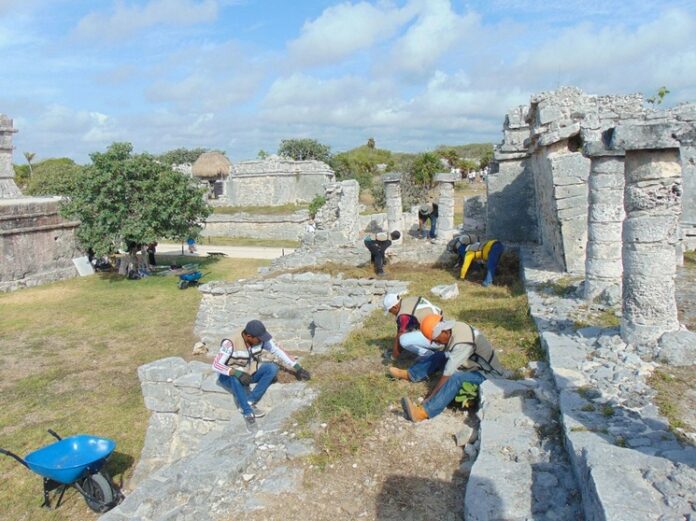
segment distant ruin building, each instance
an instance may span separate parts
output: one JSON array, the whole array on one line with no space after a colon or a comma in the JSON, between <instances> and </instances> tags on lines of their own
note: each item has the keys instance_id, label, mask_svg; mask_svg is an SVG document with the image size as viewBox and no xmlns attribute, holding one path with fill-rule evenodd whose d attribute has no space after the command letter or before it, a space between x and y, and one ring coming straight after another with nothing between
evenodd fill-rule
<instances>
[{"instance_id":1,"label":"distant ruin building","mask_svg":"<svg viewBox=\"0 0 696 521\"><path fill-rule=\"evenodd\" d=\"M81 255L76 241L75 230L80 223L63 219L59 214L60 197L23 197L14 180L14 170L12 164L12 134L16 132L13 126L13 121L0 113L0 291L11 291L19 288L38 285L46 282L73 277L78 275L72 259Z\"/></svg>"},{"instance_id":2,"label":"distant ruin building","mask_svg":"<svg viewBox=\"0 0 696 521\"><path fill-rule=\"evenodd\" d=\"M223 199L229 206L277 206L296 203L308 203L318 195L324 195L325 186L335 181L335 175L332 169L324 162L313 160L297 161L272 155L265 159L241 162L233 165L231 173L227 181Z\"/></svg>"},{"instance_id":3,"label":"distant ruin building","mask_svg":"<svg viewBox=\"0 0 696 521\"><path fill-rule=\"evenodd\" d=\"M232 170L232 165L229 159L223 154L216 151L202 153L191 167L191 174L202 181L206 182L209 186L209 194L212 199L224 198L225 190L226 182Z\"/></svg>"}]
</instances>

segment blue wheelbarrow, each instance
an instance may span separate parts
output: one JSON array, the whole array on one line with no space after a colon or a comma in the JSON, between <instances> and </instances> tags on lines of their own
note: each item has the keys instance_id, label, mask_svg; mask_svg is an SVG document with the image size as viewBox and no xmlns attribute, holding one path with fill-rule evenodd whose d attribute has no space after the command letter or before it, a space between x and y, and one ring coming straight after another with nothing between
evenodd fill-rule
<instances>
[{"instance_id":1,"label":"blue wheelbarrow","mask_svg":"<svg viewBox=\"0 0 696 521\"><path fill-rule=\"evenodd\" d=\"M78 435L62 438L51 429L47 432L59 440L32 452L22 458L8 450L0 449L0 453L13 458L20 463L43 478L44 500L42 507L51 508L49 492L57 489L60 493L55 509L59 507L66 489L72 486L81 493L90 509L98 513L106 512L120 502L123 496L114 484L107 472L102 468L117 444L112 440L89 435Z\"/></svg>"},{"instance_id":2,"label":"blue wheelbarrow","mask_svg":"<svg viewBox=\"0 0 696 521\"><path fill-rule=\"evenodd\" d=\"M195 271L179 275L179 280L177 285L179 289L185 289L191 286L198 286L199 282L203 275L202 271Z\"/></svg>"}]
</instances>

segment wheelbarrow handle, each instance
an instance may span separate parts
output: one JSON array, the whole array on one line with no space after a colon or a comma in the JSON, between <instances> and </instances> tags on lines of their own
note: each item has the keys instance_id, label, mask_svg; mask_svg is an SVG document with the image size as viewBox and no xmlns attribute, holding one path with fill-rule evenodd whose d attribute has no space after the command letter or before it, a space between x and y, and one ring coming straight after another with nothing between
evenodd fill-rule
<instances>
[{"instance_id":1,"label":"wheelbarrow handle","mask_svg":"<svg viewBox=\"0 0 696 521\"><path fill-rule=\"evenodd\" d=\"M58 440L62 440L62 439L56 432L51 429L48 429L47 432Z\"/></svg>"},{"instance_id":2,"label":"wheelbarrow handle","mask_svg":"<svg viewBox=\"0 0 696 521\"><path fill-rule=\"evenodd\" d=\"M1 448L0 449L0 454L3 454L7 456L11 457L27 468L29 468L28 464L25 462L26 461L12 452Z\"/></svg>"}]
</instances>

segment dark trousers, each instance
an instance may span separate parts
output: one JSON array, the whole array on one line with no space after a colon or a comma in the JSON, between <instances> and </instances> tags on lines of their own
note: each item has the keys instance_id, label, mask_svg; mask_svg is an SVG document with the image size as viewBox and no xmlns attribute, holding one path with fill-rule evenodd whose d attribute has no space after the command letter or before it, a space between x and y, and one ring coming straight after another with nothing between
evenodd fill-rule
<instances>
[{"instance_id":1,"label":"dark trousers","mask_svg":"<svg viewBox=\"0 0 696 521\"><path fill-rule=\"evenodd\" d=\"M376 274L384 274L384 258L385 252L379 244L375 241L370 241L366 242L366 246L371 254L371 261L374 266Z\"/></svg>"}]
</instances>

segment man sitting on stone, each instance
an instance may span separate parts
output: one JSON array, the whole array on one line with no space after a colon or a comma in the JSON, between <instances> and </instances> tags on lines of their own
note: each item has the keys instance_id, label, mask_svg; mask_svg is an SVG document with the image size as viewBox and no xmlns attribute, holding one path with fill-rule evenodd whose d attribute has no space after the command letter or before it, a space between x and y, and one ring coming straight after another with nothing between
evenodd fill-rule
<instances>
[{"instance_id":1,"label":"man sitting on stone","mask_svg":"<svg viewBox=\"0 0 696 521\"><path fill-rule=\"evenodd\" d=\"M440 315L430 315L421 321L421 330L425 337L434 342L444 345L444 349L418 361L400 377L415 382L419 381L441 370L443 371L440 379L421 405L416 405L408 398L402 398L401 402L406 418L413 422L417 422L434 417L441 413L456 396L465 381L479 385L489 377L504 377L506 373L496 356L494 349L482 333L467 323L455 321L444 321Z\"/></svg>"},{"instance_id":2,"label":"man sitting on stone","mask_svg":"<svg viewBox=\"0 0 696 521\"><path fill-rule=\"evenodd\" d=\"M374 240L371 236L367 236L364 240L365 245L371 254L371 263L373 264L376 275L380 276L384 275L385 254L387 250L391 245L393 240L398 240L401 236L400 232L395 230L388 236L386 232L380 232L376 234ZM388 240L390 236L392 240Z\"/></svg>"},{"instance_id":3,"label":"man sitting on stone","mask_svg":"<svg viewBox=\"0 0 696 521\"><path fill-rule=\"evenodd\" d=\"M461 263L460 279L465 279L467 272L474 261L481 264L485 263L486 269L486 274L482 284L485 287L489 286L493 281L500 259L504 250L503 244L496 240L489 240L485 242L471 242L471 236L467 235L461 235L455 241L455 247Z\"/></svg>"},{"instance_id":4,"label":"man sitting on stone","mask_svg":"<svg viewBox=\"0 0 696 521\"><path fill-rule=\"evenodd\" d=\"M390 313L396 316L397 331L391 355L394 360L405 350L413 353L419 357L426 357L431 355L434 350L440 349L440 346L429 341L420 330L420 321L431 314L442 315L442 310L424 298L415 296L402 298L398 295L393 293L389 293L384 296L383 305L386 314ZM392 366L388 371L403 371Z\"/></svg>"},{"instance_id":5,"label":"man sitting on stone","mask_svg":"<svg viewBox=\"0 0 696 521\"><path fill-rule=\"evenodd\" d=\"M232 393L248 425L254 425L256 417L262 417L265 413L256 406L278 373L279 367L273 362L261 362L263 352L267 351L279 360L286 367L293 370L298 380L310 380L310 373L275 343L262 322L258 320L250 320L243 329L235 331L230 337L222 340L219 351L211 366L219 374L217 383ZM256 384L253 390L249 390L252 383Z\"/></svg>"}]
</instances>

